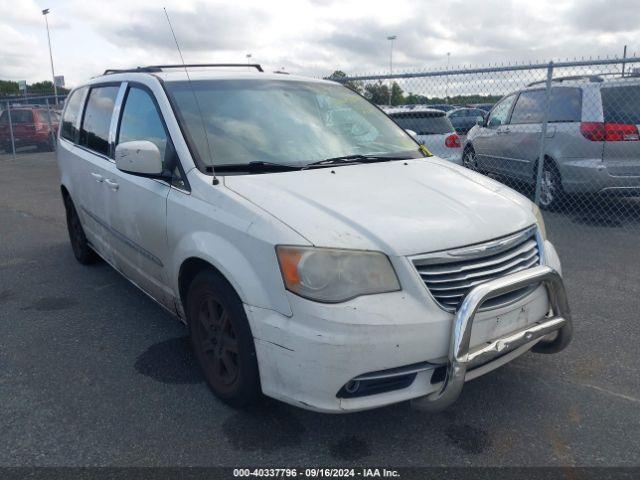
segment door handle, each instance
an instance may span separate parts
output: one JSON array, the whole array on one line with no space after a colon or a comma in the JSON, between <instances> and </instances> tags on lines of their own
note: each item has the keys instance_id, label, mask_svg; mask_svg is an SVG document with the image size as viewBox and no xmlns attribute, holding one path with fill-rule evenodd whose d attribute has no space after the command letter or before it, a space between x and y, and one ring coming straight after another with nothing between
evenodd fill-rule
<instances>
[{"instance_id":1,"label":"door handle","mask_svg":"<svg viewBox=\"0 0 640 480\"><path fill-rule=\"evenodd\" d=\"M506 128L505 129L499 130L496 132L499 134L508 134L510 133L510 129Z\"/></svg>"},{"instance_id":2,"label":"door handle","mask_svg":"<svg viewBox=\"0 0 640 480\"><path fill-rule=\"evenodd\" d=\"M118 190L119 186L120 185L116 182L110 179L104 179L104 181L113 191Z\"/></svg>"},{"instance_id":3,"label":"door handle","mask_svg":"<svg viewBox=\"0 0 640 480\"><path fill-rule=\"evenodd\" d=\"M102 183L104 179L103 176L97 173L91 173L91 175L95 180L96 182L101 183Z\"/></svg>"}]
</instances>

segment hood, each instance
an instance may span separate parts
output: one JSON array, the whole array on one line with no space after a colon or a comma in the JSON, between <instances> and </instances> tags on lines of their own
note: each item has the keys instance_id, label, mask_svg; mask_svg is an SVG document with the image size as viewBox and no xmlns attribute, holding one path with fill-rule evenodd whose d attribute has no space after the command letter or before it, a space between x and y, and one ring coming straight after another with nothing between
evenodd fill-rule
<instances>
[{"instance_id":1,"label":"hood","mask_svg":"<svg viewBox=\"0 0 640 480\"><path fill-rule=\"evenodd\" d=\"M346 166L269 174L227 176L224 180L226 186L279 219L303 236L313 245L325 247L380 250L390 255L410 255L458 247L485 241L509 234L533 224L535 220L529 200L505 186L486 177L435 157L424 159Z\"/></svg>"}]
</instances>

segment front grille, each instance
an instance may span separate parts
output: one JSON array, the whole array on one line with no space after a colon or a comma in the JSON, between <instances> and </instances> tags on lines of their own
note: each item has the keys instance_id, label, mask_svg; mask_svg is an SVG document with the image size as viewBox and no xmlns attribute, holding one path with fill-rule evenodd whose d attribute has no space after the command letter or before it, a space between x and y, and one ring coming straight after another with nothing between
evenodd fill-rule
<instances>
[{"instance_id":1,"label":"front grille","mask_svg":"<svg viewBox=\"0 0 640 480\"><path fill-rule=\"evenodd\" d=\"M471 288L488 281L508 274L527 269L540 264L540 253L535 228L531 227L523 231L486 243L443 252L438 252L417 257L412 260L429 291L442 308L448 311L455 311ZM518 300L537 287L534 285L487 300L482 306L483 310L499 307Z\"/></svg>"}]
</instances>

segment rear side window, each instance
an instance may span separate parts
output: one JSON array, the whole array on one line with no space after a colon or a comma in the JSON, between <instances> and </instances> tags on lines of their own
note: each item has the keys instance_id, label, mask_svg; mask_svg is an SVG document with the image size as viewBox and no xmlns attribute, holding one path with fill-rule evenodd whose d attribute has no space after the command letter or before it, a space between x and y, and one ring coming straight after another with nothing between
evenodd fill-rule
<instances>
[{"instance_id":1,"label":"rear side window","mask_svg":"<svg viewBox=\"0 0 640 480\"><path fill-rule=\"evenodd\" d=\"M581 118L581 105L582 93L579 88L553 88L551 91L549 118L549 122L579 122ZM511 119L511 124L534 123L542 123L544 118L546 95L546 90L534 90L532 91L524 91L519 96L513 111Z\"/></svg>"},{"instance_id":2,"label":"rear side window","mask_svg":"<svg viewBox=\"0 0 640 480\"><path fill-rule=\"evenodd\" d=\"M604 122L627 124L640 124L640 84L633 86L611 87L601 88L601 93L603 105Z\"/></svg>"},{"instance_id":3,"label":"rear side window","mask_svg":"<svg viewBox=\"0 0 640 480\"><path fill-rule=\"evenodd\" d=\"M82 88L74 91L69 99L68 99L66 108L64 112L60 136L73 142L77 141L78 130L76 127L81 110L82 102L86 88Z\"/></svg>"},{"instance_id":4,"label":"rear side window","mask_svg":"<svg viewBox=\"0 0 640 480\"><path fill-rule=\"evenodd\" d=\"M25 109L17 110L11 109L10 112L6 111L2 113L2 117L0 119L0 123L4 124L8 124L9 120L9 112L11 116L11 122L13 125L28 124L33 124L33 112L30 110L23 110Z\"/></svg>"},{"instance_id":5,"label":"rear side window","mask_svg":"<svg viewBox=\"0 0 640 480\"><path fill-rule=\"evenodd\" d=\"M390 115L397 122L399 126L406 130L413 130L419 135L428 135L452 133L456 131L455 130L449 119L444 114L430 113L423 113L415 112L413 113Z\"/></svg>"},{"instance_id":6,"label":"rear side window","mask_svg":"<svg viewBox=\"0 0 640 480\"><path fill-rule=\"evenodd\" d=\"M109 155L109 132L112 115L119 86L105 86L91 88L85 111L82 126L80 133L80 144L94 151L105 155Z\"/></svg>"}]
</instances>

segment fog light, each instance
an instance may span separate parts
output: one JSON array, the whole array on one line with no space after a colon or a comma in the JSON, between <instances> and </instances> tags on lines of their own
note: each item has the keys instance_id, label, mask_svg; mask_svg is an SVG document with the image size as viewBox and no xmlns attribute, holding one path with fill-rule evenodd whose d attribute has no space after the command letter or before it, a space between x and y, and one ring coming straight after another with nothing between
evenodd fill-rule
<instances>
[{"instance_id":1,"label":"fog light","mask_svg":"<svg viewBox=\"0 0 640 480\"><path fill-rule=\"evenodd\" d=\"M360 387L360 382L358 381L352 381L354 380L347 382L344 387L345 391L350 394L353 394L357 392Z\"/></svg>"}]
</instances>

